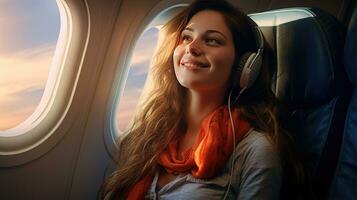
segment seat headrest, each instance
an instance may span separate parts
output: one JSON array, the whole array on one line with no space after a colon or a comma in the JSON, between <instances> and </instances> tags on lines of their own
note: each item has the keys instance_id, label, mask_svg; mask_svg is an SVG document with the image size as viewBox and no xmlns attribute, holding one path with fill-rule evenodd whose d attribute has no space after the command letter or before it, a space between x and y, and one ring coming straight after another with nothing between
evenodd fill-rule
<instances>
[{"instance_id":1,"label":"seat headrest","mask_svg":"<svg viewBox=\"0 0 357 200\"><path fill-rule=\"evenodd\" d=\"M259 13L249 15L260 27L269 46L273 49L275 65L275 87L275 93L280 100L291 106L302 107L316 106L328 101L334 97L340 90L339 83L343 76L343 59L342 55L343 51L344 31L342 25L332 16L320 10L308 8L288 8Z\"/></svg>"},{"instance_id":2,"label":"seat headrest","mask_svg":"<svg viewBox=\"0 0 357 200\"><path fill-rule=\"evenodd\" d=\"M345 45L344 57L344 61L347 73L349 78L354 85L357 86L357 36L357 8L356 6L353 13L348 27L346 40Z\"/></svg>"}]
</instances>

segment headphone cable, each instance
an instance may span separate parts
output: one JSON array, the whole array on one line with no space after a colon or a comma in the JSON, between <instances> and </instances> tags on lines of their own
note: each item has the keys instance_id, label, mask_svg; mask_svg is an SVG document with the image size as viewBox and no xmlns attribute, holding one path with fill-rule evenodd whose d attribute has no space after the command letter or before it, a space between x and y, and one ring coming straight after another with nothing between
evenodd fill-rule
<instances>
[{"instance_id":1,"label":"headphone cable","mask_svg":"<svg viewBox=\"0 0 357 200\"><path fill-rule=\"evenodd\" d=\"M231 111L231 98L233 90L234 89L231 89L229 94L228 101L228 108L230 120L232 128L233 138L233 150L231 156L234 154L236 147L236 136L235 132L234 123ZM231 184L233 173L234 162L234 158L232 156L231 159L231 166L229 180L227 188L224 194L223 200L227 200L225 199L229 196L228 195ZM236 103L236 102L240 96L244 91L247 88L245 87L241 89L241 90L237 96L234 103Z\"/></svg>"}]
</instances>

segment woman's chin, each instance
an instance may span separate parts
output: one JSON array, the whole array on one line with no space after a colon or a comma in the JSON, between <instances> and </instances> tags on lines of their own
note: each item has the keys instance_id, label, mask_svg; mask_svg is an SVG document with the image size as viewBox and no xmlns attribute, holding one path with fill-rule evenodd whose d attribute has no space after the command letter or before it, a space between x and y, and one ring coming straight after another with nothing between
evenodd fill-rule
<instances>
[{"instance_id":1,"label":"woman's chin","mask_svg":"<svg viewBox=\"0 0 357 200\"><path fill-rule=\"evenodd\" d=\"M185 79L181 79L179 82L181 86L185 87L185 88L194 90L197 89L201 88L204 84L200 81L189 79L190 80Z\"/></svg>"},{"instance_id":2,"label":"woman's chin","mask_svg":"<svg viewBox=\"0 0 357 200\"><path fill-rule=\"evenodd\" d=\"M199 93L203 92L201 93L205 93L210 90L211 90L209 86L208 85L198 81L194 82L195 81L188 82L189 81L185 82L180 82L181 86L182 86L189 90L193 92Z\"/></svg>"}]
</instances>

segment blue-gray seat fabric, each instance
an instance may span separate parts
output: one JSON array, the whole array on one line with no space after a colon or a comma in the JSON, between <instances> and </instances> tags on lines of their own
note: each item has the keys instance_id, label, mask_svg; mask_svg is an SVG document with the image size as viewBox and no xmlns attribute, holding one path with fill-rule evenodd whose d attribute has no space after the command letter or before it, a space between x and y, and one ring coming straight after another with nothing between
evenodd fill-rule
<instances>
[{"instance_id":1,"label":"blue-gray seat fabric","mask_svg":"<svg viewBox=\"0 0 357 200\"><path fill-rule=\"evenodd\" d=\"M340 154L338 163L334 179L332 185L331 191L329 199L337 200L338 199L351 200L357 199L357 37L357 7L355 9L349 24L345 45L344 58L344 62L347 73L350 80L354 84L354 89L353 93L348 109Z\"/></svg>"},{"instance_id":2,"label":"blue-gray seat fabric","mask_svg":"<svg viewBox=\"0 0 357 200\"><path fill-rule=\"evenodd\" d=\"M273 87L278 98L287 105L288 113L283 123L295 140L298 152L302 159L311 182L313 191L317 199L326 199L336 168L348 104L352 88L347 78L343 65L343 45L345 33L343 26L333 17L320 10L308 8L288 8L249 15L258 25L261 29L267 42L274 52L275 81Z\"/></svg>"}]
</instances>

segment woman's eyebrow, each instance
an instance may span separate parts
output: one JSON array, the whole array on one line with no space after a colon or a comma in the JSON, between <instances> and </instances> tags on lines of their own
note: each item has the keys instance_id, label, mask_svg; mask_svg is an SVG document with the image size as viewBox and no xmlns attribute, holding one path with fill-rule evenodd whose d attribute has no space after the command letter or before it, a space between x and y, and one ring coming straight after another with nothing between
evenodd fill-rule
<instances>
[{"instance_id":1,"label":"woman's eyebrow","mask_svg":"<svg viewBox=\"0 0 357 200\"><path fill-rule=\"evenodd\" d=\"M220 31L214 30L207 30L206 33L217 33L223 36L224 38L225 40L226 38L226 36L222 33ZM191 27L186 27L186 29L185 27L183 31L187 30L193 32L194 32L194 29L190 28Z\"/></svg>"},{"instance_id":2,"label":"woman's eyebrow","mask_svg":"<svg viewBox=\"0 0 357 200\"><path fill-rule=\"evenodd\" d=\"M207 30L206 33L217 33L223 36L224 38L225 40L226 38L226 36L222 33L216 30Z\"/></svg>"}]
</instances>

